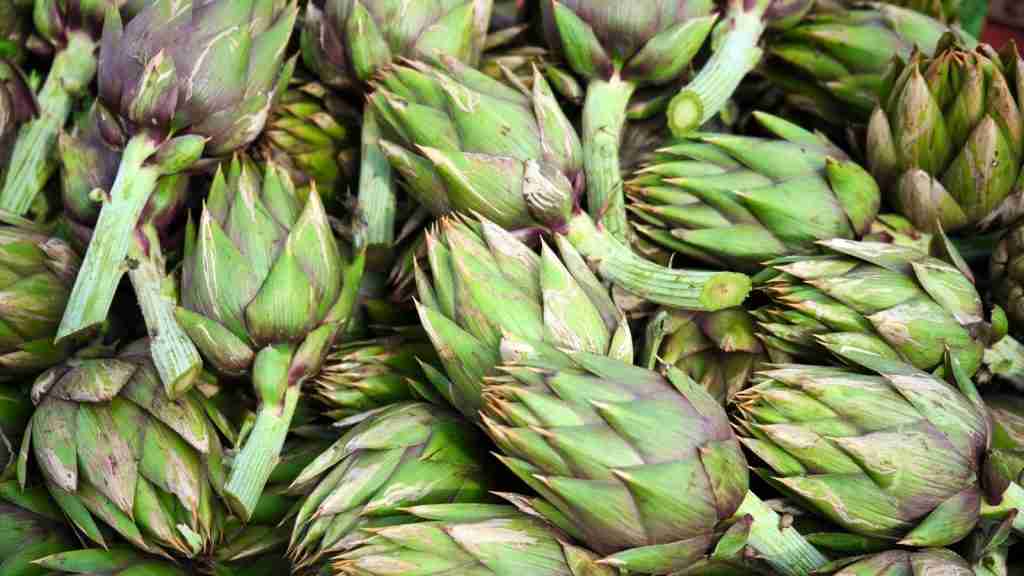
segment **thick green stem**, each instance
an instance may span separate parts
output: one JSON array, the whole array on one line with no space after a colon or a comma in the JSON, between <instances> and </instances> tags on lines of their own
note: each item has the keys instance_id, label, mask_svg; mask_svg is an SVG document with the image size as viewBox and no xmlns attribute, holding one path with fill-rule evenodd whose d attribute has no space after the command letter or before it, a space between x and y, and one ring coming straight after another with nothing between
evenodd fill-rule
<instances>
[{"instance_id":1,"label":"thick green stem","mask_svg":"<svg viewBox=\"0 0 1024 576\"><path fill-rule=\"evenodd\" d=\"M175 400L191 388L202 368L202 360L196 347L177 323L174 312L176 304L173 281L167 274L157 234L151 230L144 237L141 232L133 234L133 241L129 249L130 266L129 276L143 314L150 339L151 355L169 397Z\"/></svg>"},{"instance_id":2,"label":"thick green stem","mask_svg":"<svg viewBox=\"0 0 1024 576\"><path fill-rule=\"evenodd\" d=\"M157 150L157 144L144 134L131 138L123 152L118 173L108 199L103 204L97 224L63 316L57 335L58 343L103 322L106 318L118 283L126 270L124 264L132 239L132 233L149 198L155 189L159 174L156 168L146 165L146 161Z\"/></svg>"},{"instance_id":3,"label":"thick green stem","mask_svg":"<svg viewBox=\"0 0 1024 576\"><path fill-rule=\"evenodd\" d=\"M372 107L366 106L363 119L357 215L361 221L357 227L357 244L367 247L370 268L387 270L391 260L391 252L395 237L396 199L395 183L390 164L379 145L380 133L378 121Z\"/></svg>"},{"instance_id":4,"label":"thick green stem","mask_svg":"<svg viewBox=\"0 0 1024 576\"><path fill-rule=\"evenodd\" d=\"M805 576L827 563L827 558L802 536L798 531L791 527L782 527L782 517L762 501L753 492L749 492L737 512L735 516L750 515L754 521L750 530L748 545L765 561L781 574L787 576Z\"/></svg>"},{"instance_id":5,"label":"thick green stem","mask_svg":"<svg viewBox=\"0 0 1024 576\"><path fill-rule=\"evenodd\" d=\"M67 46L56 54L46 80L37 97L39 115L21 127L11 158L3 188L0 192L0 210L5 210L17 215L23 215L27 213L36 197L49 179L57 165L54 152L59 134L68 119L75 97L85 92L95 76L97 68L96 42L86 34L74 33L69 35Z\"/></svg>"},{"instance_id":6,"label":"thick green stem","mask_svg":"<svg viewBox=\"0 0 1024 576\"><path fill-rule=\"evenodd\" d=\"M258 352L253 365L253 385L260 402L255 423L239 454L232 464L231 474L225 487L225 499L236 515L244 522L249 520L272 472L277 463L301 394L300 385L290 383L288 374L294 354L294 348L290 346L269 346Z\"/></svg>"},{"instance_id":7,"label":"thick green stem","mask_svg":"<svg viewBox=\"0 0 1024 576\"><path fill-rule=\"evenodd\" d=\"M636 295L665 306L698 311L713 311L736 306L743 302L751 289L751 279L744 274L729 272L677 269L668 268L643 259L604 230L599 230L592 219L585 213L577 213L568 221L565 233L566 237L602 278Z\"/></svg>"},{"instance_id":8,"label":"thick green stem","mask_svg":"<svg viewBox=\"0 0 1024 576\"><path fill-rule=\"evenodd\" d=\"M623 180L620 171L619 152L628 104L636 86L632 83L623 81L616 76L609 81L594 80L589 83L582 116L584 165L586 178L589 214L597 220L616 238L623 242L627 240L627 224L624 200Z\"/></svg>"},{"instance_id":9,"label":"thick green stem","mask_svg":"<svg viewBox=\"0 0 1024 576\"><path fill-rule=\"evenodd\" d=\"M675 136L682 137L697 129L721 111L736 90L742 80L760 61L762 50L757 46L766 27L764 15L767 4L764 0L759 0L753 9L744 8L745 0L732 0L727 18L724 24L730 28L720 45L693 81L683 88L670 102L667 114L668 125Z\"/></svg>"}]
</instances>

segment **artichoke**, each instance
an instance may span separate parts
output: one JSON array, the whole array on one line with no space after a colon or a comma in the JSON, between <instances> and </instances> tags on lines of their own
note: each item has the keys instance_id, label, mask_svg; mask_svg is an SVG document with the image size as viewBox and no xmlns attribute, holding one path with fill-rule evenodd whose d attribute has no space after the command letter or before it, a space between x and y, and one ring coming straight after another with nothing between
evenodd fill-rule
<instances>
[{"instance_id":1,"label":"artichoke","mask_svg":"<svg viewBox=\"0 0 1024 576\"><path fill-rule=\"evenodd\" d=\"M918 550L894 550L868 556L845 558L832 563L815 573L839 576L885 576L889 575L924 576L931 574L941 574L945 576L976 576L975 572L965 560L955 553L945 549L938 548Z\"/></svg>"},{"instance_id":2,"label":"artichoke","mask_svg":"<svg viewBox=\"0 0 1024 576\"><path fill-rule=\"evenodd\" d=\"M762 125L782 139L777 140L725 134L704 134L662 148L648 165L640 170L629 186L633 212L637 217L639 234L672 251L720 268L756 271L773 258L819 252L817 241L838 238L856 239L867 233L879 210L881 200L878 186L873 177L825 138L774 116L755 113Z\"/></svg>"},{"instance_id":3,"label":"artichoke","mask_svg":"<svg viewBox=\"0 0 1024 576\"><path fill-rule=\"evenodd\" d=\"M958 32L927 16L904 8L876 3L833 12L818 11L768 43L769 61L762 70L799 107L837 125L852 120L866 123L875 107L883 82L883 78L894 57L909 58L916 48L926 54L934 53L943 34L953 32L961 42L970 45L975 42L969 36Z\"/></svg>"},{"instance_id":4,"label":"artichoke","mask_svg":"<svg viewBox=\"0 0 1024 576\"><path fill-rule=\"evenodd\" d=\"M1020 99L1024 90L1024 62L1012 43L998 55L986 44L972 51L951 44L944 47L931 59L918 52L905 64L896 64L882 88L879 105L872 114L867 136L868 164L893 206L923 231L942 229L949 232L982 230L1012 222L1021 210L1022 200L1018 178L1024 153L1024 121Z\"/></svg>"},{"instance_id":5,"label":"artichoke","mask_svg":"<svg viewBox=\"0 0 1024 576\"><path fill-rule=\"evenodd\" d=\"M1024 276L1024 226L1015 225L1005 233L992 252L989 269L992 300L1004 309L1010 322L1010 331L1017 335L1024 333Z\"/></svg>"},{"instance_id":6,"label":"artichoke","mask_svg":"<svg viewBox=\"0 0 1024 576\"><path fill-rule=\"evenodd\" d=\"M79 266L80 260L68 244L57 238L10 226L0 226L0 382L40 372L63 361L73 347L73 342L54 343L54 337Z\"/></svg>"},{"instance_id":7,"label":"artichoke","mask_svg":"<svg viewBox=\"0 0 1024 576\"><path fill-rule=\"evenodd\" d=\"M755 332L754 320L750 313L740 307L707 313L665 309L659 310L647 323L641 360L647 368L670 367L678 369L700 384L708 393L722 404L727 405L735 394L746 387L753 373L768 358Z\"/></svg>"},{"instance_id":8,"label":"artichoke","mask_svg":"<svg viewBox=\"0 0 1024 576\"><path fill-rule=\"evenodd\" d=\"M195 390L174 401L165 394L149 356L148 343L144 339L127 346L114 358L76 358L41 375L33 385L32 396L37 405L23 442L18 469L19 481L25 486L27 470L24 464L32 451L51 495L79 532L89 540L104 547L108 544L96 520L103 522L134 546L148 553L193 556L210 547L218 540L218 520L224 513L218 498L224 475L220 439L202 398Z\"/></svg>"},{"instance_id":9,"label":"artichoke","mask_svg":"<svg viewBox=\"0 0 1024 576\"><path fill-rule=\"evenodd\" d=\"M305 381L316 374L336 335L343 331L352 312L359 286L364 259L361 253L352 259L344 253L333 235L319 195L312 189L304 202L300 200L287 173L270 162L260 170L249 161L236 158L227 169L218 170L197 230L190 230L186 241L181 287L181 303L176 317L208 362L221 372L233 376L252 375L253 386L260 403L255 424L233 466L225 496L238 517L248 520L279 454Z\"/></svg>"},{"instance_id":10,"label":"artichoke","mask_svg":"<svg viewBox=\"0 0 1024 576\"><path fill-rule=\"evenodd\" d=\"M376 73L401 58L431 59L444 55L475 66L482 53L493 6L493 0L418 0L412 3L404 0L314 0L308 3L302 31L302 53L307 66L317 74L323 83L342 90L363 92ZM381 268L389 263L395 236L397 201L390 167L379 146L381 135L379 123L371 107L366 107L363 117L357 205L358 243L371 249L371 263Z\"/></svg>"},{"instance_id":11,"label":"artichoke","mask_svg":"<svg viewBox=\"0 0 1024 576\"><path fill-rule=\"evenodd\" d=\"M438 215L451 211L474 213L511 231L541 228L562 239L557 242L571 244L602 278L638 296L669 306L705 310L733 307L744 299L749 289L749 278L737 273L667 269L640 258L598 225L574 203L583 183L581 153L578 137L556 102L547 81L536 72L530 91L508 86L448 58L440 68L417 63L394 67L382 76L370 102L397 138L380 142L391 163L405 178L407 188L418 201Z\"/></svg>"},{"instance_id":12,"label":"artichoke","mask_svg":"<svg viewBox=\"0 0 1024 576\"><path fill-rule=\"evenodd\" d=\"M292 488L307 494L298 510L293 531L290 555L298 567L315 564L324 558L351 549L365 538L364 531L416 521L405 509L421 505L487 501L490 483L485 465L486 447L477 430L454 412L425 403L401 402L361 414L341 422L352 427L298 475Z\"/></svg>"},{"instance_id":13,"label":"artichoke","mask_svg":"<svg viewBox=\"0 0 1024 576\"><path fill-rule=\"evenodd\" d=\"M62 513L50 499L45 489L40 487L29 487L23 491L11 480L0 482L0 574L7 576L37 576L47 573L42 568L34 567L32 563L43 557L77 548L77 542L66 524Z\"/></svg>"},{"instance_id":14,"label":"artichoke","mask_svg":"<svg viewBox=\"0 0 1024 576\"><path fill-rule=\"evenodd\" d=\"M192 166L203 154L221 157L253 142L262 130L275 97L288 83L295 61L284 62L285 52L297 14L297 5L281 0L151 0L126 26L112 11L106 21L99 55L98 78L99 100L105 110L104 135L119 148L121 155L114 183L104 194L105 200L58 334L61 340L105 319L132 245L132 233L161 176L177 174Z\"/></svg>"},{"instance_id":15,"label":"artichoke","mask_svg":"<svg viewBox=\"0 0 1024 576\"><path fill-rule=\"evenodd\" d=\"M829 349L846 360L878 374L873 376L841 368L785 364L763 372L759 383L737 394L736 401L740 416L738 426L744 445L768 466L771 483L812 510L853 533L910 546L946 546L962 540L977 524L983 496L981 482L982 462L989 445L990 427L985 407L971 381L954 357L950 362L957 388L912 366L839 343Z\"/></svg>"},{"instance_id":16,"label":"artichoke","mask_svg":"<svg viewBox=\"0 0 1024 576\"><path fill-rule=\"evenodd\" d=\"M666 573L687 568L711 550L717 525L734 515L747 493L748 477L746 461L723 408L702 388L678 370L668 370L668 377L609 358L587 353L569 354L566 369L549 369L538 363L504 366L505 375L488 381L484 389L484 425L503 453L500 460L550 503L549 521L565 526L593 551L607 556L601 562L633 572Z\"/></svg>"},{"instance_id":17,"label":"artichoke","mask_svg":"<svg viewBox=\"0 0 1024 576\"><path fill-rule=\"evenodd\" d=\"M829 255L814 257L795 257L773 262L775 276L762 283L762 289L772 303L755 311L763 341L774 362L819 361L825 349L854 348L892 359L899 359L923 370L941 368L947 349L970 376L980 368L985 348L1003 335L984 322L981 298L970 279L956 267L911 247L873 242L860 242L837 239L820 243Z\"/></svg>"},{"instance_id":18,"label":"artichoke","mask_svg":"<svg viewBox=\"0 0 1024 576\"><path fill-rule=\"evenodd\" d=\"M989 479L997 481L1003 485L1013 482L1024 485L1024 401L1018 395L1003 394L984 397L993 421L992 428L991 449L986 463L988 472L993 475Z\"/></svg>"},{"instance_id":19,"label":"artichoke","mask_svg":"<svg viewBox=\"0 0 1024 576\"><path fill-rule=\"evenodd\" d=\"M35 116L38 112L34 94L22 72L13 62L0 58L0 165L6 170L10 165L10 159L21 126ZM0 176L4 171L0 170Z\"/></svg>"},{"instance_id":20,"label":"artichoke","mask_svg":"<svg viewBox=\"0 0 1024 576\"><path fill-rule=\"evenodd\" d=\"M414 574L421 576L440 576L450 574L488 576L615 576L616 570L597 563L593 553L570 543L566 536L542 521L517 511L511 506L477 504L418 505L405 511L416 523L379 528L368 534L360 545L336 557L332 567L340 576L394 576Z\"/></svg>"},{"instance_id":21,"label":"artichoke","mask_svg":"<svg viewBox=\"0 0 1024 576\"><path fill-rule=\"evenodd\" d=\"M633 345L628 325L607 292L570 245L564 242L559 245L561 257L545 245L539 255L504 229L488 221L479 222L479 233L469 225L454 218L441 219L435 234L427 236L429 274L420 271L417 275L419 317L447 373L447 378L429 369L427 375L443 396L469 419L478 421L484 376L492 375L501 360L503 338L510 337L536 349L540 355L552 347L606 354L632 363Z\"/></svg>"}]
</instances>

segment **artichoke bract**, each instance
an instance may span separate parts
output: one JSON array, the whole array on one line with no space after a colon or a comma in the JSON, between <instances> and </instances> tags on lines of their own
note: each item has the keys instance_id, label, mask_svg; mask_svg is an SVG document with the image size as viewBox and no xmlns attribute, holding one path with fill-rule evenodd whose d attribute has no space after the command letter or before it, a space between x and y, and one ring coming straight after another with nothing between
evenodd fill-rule
<instances>
[{"instance_id":1,"label":"artichoke bract","mask_svg":"<svg viewBox=\"0 0 1024 576\"><path fill-rule=\"evenodd\" d=\"M754 371L769 358L756 334L753 317L741 307L708 313L671 310L660 310L647 321L640 363L650 369L669 366L680 370L699 383L708 393L722 404L727 405L735 394L745 388Z\"/></svg>"},{"instance_id":2,"label":"artichoke bract","mask_svg":"<svg viewBox=\"0 0 1024 576\"><path fill-rule=\"evenodd\" d=\"M486 467L486 445L479 431L455 412L429 404L416 402L400 402L347 419L341 423L352 427L298 475L291 487L307 495L298 509L294 525L290 554L298 567L313 565L327 557L350 550L365 540L367 531L417 521L407 508L423 505L486 502L491 484Z\"/></svg>"},{"instance_id":3,"label":"artichoke bract","mask_svg":"<svg viewBox=\"0 0 1024 576\"><path fill-rule=\"evenodd\" d=\"M776 276L762 283L762 290L773 302L754 311L762 338L771 357L776 362L807 361L818 362L827 348L855 348L891 359L899 359L923 370L941 368L947 349L968 374L973 375L981 365L985 348L1003 335L984 321L982 300L971 280L956 267L911 247L874 242L861 242L837 239L820 243L829 255L787 258L773 263Z\"/></svg>"},{"instance_id":4,"label":"artichoke bract","mask_svg":"<svg viewBox=\"0 0 1024 576\"><path fill-rule=\"evenodd\" d=\"M334 237L319 196L313 188L304 202L299 198L287 172L270 163L260 168L238 157L216 174L198 227L187 234L177 319L211 365L227 375L252 375L253 386L260 403L254 427L234 463L225 494L230 506L244 521L249 518L278 457L305 381L316 374L336 335L343 332L355 304L363 268L363 252L350 258Z\"/></svg>"},{"instance_id":5,"label":"artichoke bract","mask_svg":"<svg viewBox=\"0 0 1024 576\"><path fill-rule=\"evenodd\" d=\"M989 267L992 300L1004 309L1009 319L1011 332L1017 335L1024 333L1024 226L1014 225L1002 237L992 252Z\"/></svg>"},{"instance_id":6,"label":"artichoke bract","mask_svg":"<svg viewBox=\"0 0 1024 576\"><path fill-rule=\"evenodd\" d=\"M850 347L832 346L831 350L844 359L874 373L866 374L848 369L805 365L780 365L762 373L761 382L736 395L742 443L769 467L766 475L772 484L838 525L854 533L919 547L952 545L965 537L977 524L983 498L982 463L990 441L990 426L986 409L972 382L954 358L949 362L957 387L912 366Z\"/></svg>"},{"instance_id":7,"label":"artichoke bract","mask_svg":"<svg viewBox=\"0 0 1024 576\"><path fill-rule=\"evenodd\" d=\"M63 361L73 348L73 342L54 343L54 337L80 263L79 257L67 243L57 238L11 226L0 226L0 382L40 372Z\"/></svg>"},{"instance_id":8,"label":"artichoke bract","mask_svg":"<svg viewBox=\"0 0 1024 576\"><path fill-rule=\"evenodd\" d=\"M964 45L972 45L974 40L934 19L909 9L881 4L872 4L842 11L815 13L771 41L767 50L770 58L765 71L769 78L778 84L798 106L832 123L841 124L851 119L862 122L868 120L877 102L885 74L894 58L909 58L915 49L927 54L934 53L943 34L953 32Z\"/></svg>"},{"instance_id":9,"label":"artichoke bract","mask_svg":"<svg viewBox=\"0 0 1024 576\"><path fill-rule=\"evenodd\" d=\"M904 64L896 64L881 87L879 105L871 115L866 146L869 166L893 206L922 230L932 232L940 228L948 232L983 230L1012 222L1020 213L1024 202L1018 179L1024 157L1024 115L1020 102L1024 89L1024 62L1012 42L999 54L986 44L972 51L947 42L931 59L917 52Z\"/></svg>"},{"instance_id":10,"label":"artichoke bract","mask_svg":"<svg viewBox=\"0 0 1024 576\"><path fill-rule=\"evenodd\" d=\"M47 570L47 574L70 574L117 576L145 575L150 576L187 576L192 573L173 561L144 554L129 548L113 548L111 549L84 549L58 553L38 559L35 564L42 569Z\"/></svg>"},{"instance_id":11,"label":"artichoke bract","mask_svg":"<svg viewBox=\"0 0 1024 576\"><path fill-rule=\"evenodd\" d=\"M1003 394L984 397L993 421L991 447L986 464L990 480L999 482L1003 485L1013 482L1020 484L1024 483L1024 399L1014 395Z\"/></svg>"},{"instance_id":12,"label":"artichoke bract","mask_svg":"<svg viewBox=\"0 0 1024 576\"><path fill-rule=\"evenodd\" d=\"M952 22L956 21L960 8L961 0L884 0L885 3L904 7L919 12L926 14L943 22Z\"/></svg>"},{"instance_id":13,"label":"artichoke bract","mask_svg":"<svg viewBox=\"0 0 1024 576\"><path fill-rule=\"evenodd\" d=\"M302 50L305 63L329 86L348 91L364 92L375 74L385 67L402 59L431 59L444 55L475 66L483 51L493 6L493 0L418 0L413 3L403 0L315 0L308 3L302 31ZM357 203L358 243L366 245L371 252L371 263L387 264L394 241L397 206L396 193L390 167L379 146L380 126L371 107L366 107L363 117Z\"/></svg>"},{"instance_id":14,"label":"artichoke bract","mask_svg":"<svg viewBox=\"0 0 1024 576\"><path fill-rule=\"evenodd\" d=\"M816 574L830 574L836 576L882 576L899 574L909 576L927 576L931 574L941 574L945 576L976 576L975 572L965 560L951 550L939 549L909 550L894 550L872 555L840 559L819 570Z\"/></svg>"},{"instance_id":15,"label":"artichoke bract","mask_svg":"<svg viewBox=\"0 0 1024 576\"><path fill-rule=\"evenodd\" d=\"M488 221L478 222L479 232L455 218L442 219L435 234L427 236L429 272L417 268L418 307L419 317L448 376L427 369L427 376L440 394L468 418L475 421L479 419L483 379L494 372L504 353L542 355L550 348L562 348L608 355L632 363L633 345L628 324L606 290L568 243L559 244L560 255L545 245L539 255L509 232ZM526 344L520 349L502 351L502 342L506 336Z\"/></svg>"},{"instance_id":16,"label":"artichoke bract","mask_svg":"<svg viewBox=\"0 0 1024 576\"><path fill-rule=\"evenodd\" d=\"M194 390L174 401L165 394L149 356L147 340L128 345L113 358L76 358L41 375L33 385L32 396L37 405L22 445L17 474L23 487L26 483L29 452L33 454L51 495L79 532L94 543L106 547L107 539L96 521L106 524L132 545L149 553L194 556L217 542L217 520L224 515L218 496L224 481L221 441L199 393Z\"/></svg>"},{"instance_id":17,"label":"artichoke bract","mask_svg":"<svg viewBox=\"0 0 1024 576\"><path fill-rule=\"evenodd\" d=\"M584 186L579 138L556 101L546 80L536 71L530 89L509 86L448 58L438 68L419 63L393 67L380 77L377 91L369 99L395 138L380 142L394 168L404 176L406 187L417 200L438 216L450 211L474 213L508 230L541 229L572 245L603 279L648 300L674 307L713 310L738 305L749 292L749 278L739 273L669 269L640 258L580 209L575 200Z\"/></svg>"},{"instance_id":18,"label":"artichoke bract","mask_svg":"<svg viewBox=\"0 0 1024 576\"><path fill-rule=\"evenodd\" d=\"M880 189L872 176L820 134L811 133L778 117L755 113L763 126L781 138L777 140L725 134L703 134L662 148L628 185L638 233L669 250L716 267L749 271L759 271L766 261L785 256L819 252L817 241L837 238L858 239L869 231L881 204Z\"/></svg>"},{"instance_id":19,"label":"artichoke bract","mask_svg":"<svg viewBox=\"0 0 1024 576\"><path fill-rule=\"evenodd\" d=\"M133 232L160 177L182 172L204 156L224 156L252 142L263 129L275 96L287 86L295 60L285 61L285 52L298 11L294 2L274 0L154 0L124 26L117 15L111 11L105 21L99 56L98 77L99 100L110 120L103 125L108 139L118 143L121 154L115 182L106 192L99 218L58 334L60 340L102 321L107 316L115 290L125 270Z\"/></svg>"},{"instance_id":20,"label":"artichoke bract","mask_svg":"<svg viewBox=\"0 0 1024 576\"><path fill-rule=\"evenodd\" d=\"M490 379L484 387L484 425L505 456L498 456L517 476L543 496L556 511L547 518L558 526L566 523L592 551L605 555L603 562L632 572L665 573L683 569L706 555L714 545L716 527L736 512L748 491L747 463L723 408L699 385L679 371L670 368L666 376L610 358L586 353L575 353L568 356L569 368L545 369L543 364L514 364L503 366L504 375Z\"/></svg>"},{"instance_id":21,"label":"artichoke bract","mask_svg":"<svg viewBox=\"0 0 1024 576\"><path fill-rule=\"evenodd\" d=\"M572 544L566 535L540 520L518 511L512 506L478 504L417 505L405 511L418 522L373 530L359 546L336 557L332 565L336 573L345 576L395 576L409 574L428 576L454 574L487 576L615 576L615 569L597 563L596 554Z\"/></svg>"},{"instance_id":22,"label":"artichoke bract","mask_svg":"<svg viewBox=\"0 0 1024 576\"><path fill-rule=\"evenodd\" d=\"M16 576L30 576L42 571L33 571L32 563L43 557L77 548L78 542L66 524L62 512L50 498L45 488L32 486L22 491L15 481L7 480L0 483L0 560L0 574Z\"/></svg>"},{"instance_id":23,"label":"artichoke bract","mask_svg":"<svg viewBox=\"0 0 1024 576\"><path fill-rule=\"evenodd\" d=\"M58 135L66 122L76 101L88 95L98 67L97 53L100 35L107 15L118 12L125 4L124 0L35 0L32 13L37 35L53 48L55 53L47 77L38 94L39 113L35 119L25 125L13 150L10 167L0 190L0 209L20 216L26 214L56 168L54 160Z\"/></svg>"}]
</instances>

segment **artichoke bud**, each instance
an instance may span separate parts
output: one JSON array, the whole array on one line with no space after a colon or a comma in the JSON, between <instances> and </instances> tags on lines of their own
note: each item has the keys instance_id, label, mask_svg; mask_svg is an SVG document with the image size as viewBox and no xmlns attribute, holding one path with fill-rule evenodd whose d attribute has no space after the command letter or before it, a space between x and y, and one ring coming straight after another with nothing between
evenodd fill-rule
<instances>
[{"instance_id":1,"label":"artichoke bud","mask_svg":"<svg viewBox=\"0 0 1024 576\"><path fill-rule=\"evenodd\" d=\"M553 230L560 230L564 228L573 211L575 202L572 187L565 174L556 168L531 160L526 163L525 171L523 177L523 194L532 215L535 219L546 227Z\"/></svg>"}]
</instances>

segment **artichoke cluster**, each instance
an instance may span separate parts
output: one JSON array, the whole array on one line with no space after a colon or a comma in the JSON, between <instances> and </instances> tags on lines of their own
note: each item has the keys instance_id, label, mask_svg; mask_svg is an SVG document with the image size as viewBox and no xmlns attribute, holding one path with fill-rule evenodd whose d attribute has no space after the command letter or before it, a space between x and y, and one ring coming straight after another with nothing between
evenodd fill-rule
<instances>
[{"instance_id":1,"label":"artichoke cluster","mask_svg":"<svg viewBox=\"0 0 1024 576\"><path fill-rule=\"evenodd\" d=\"M975 0L646 0L0 0L0 576L98 575L321 576L1008 576L1020 572L1024 513L1024 223L1024 58L1013 43L994 48L976 36L986 3Z\"/></svg>"}]
</instances>

